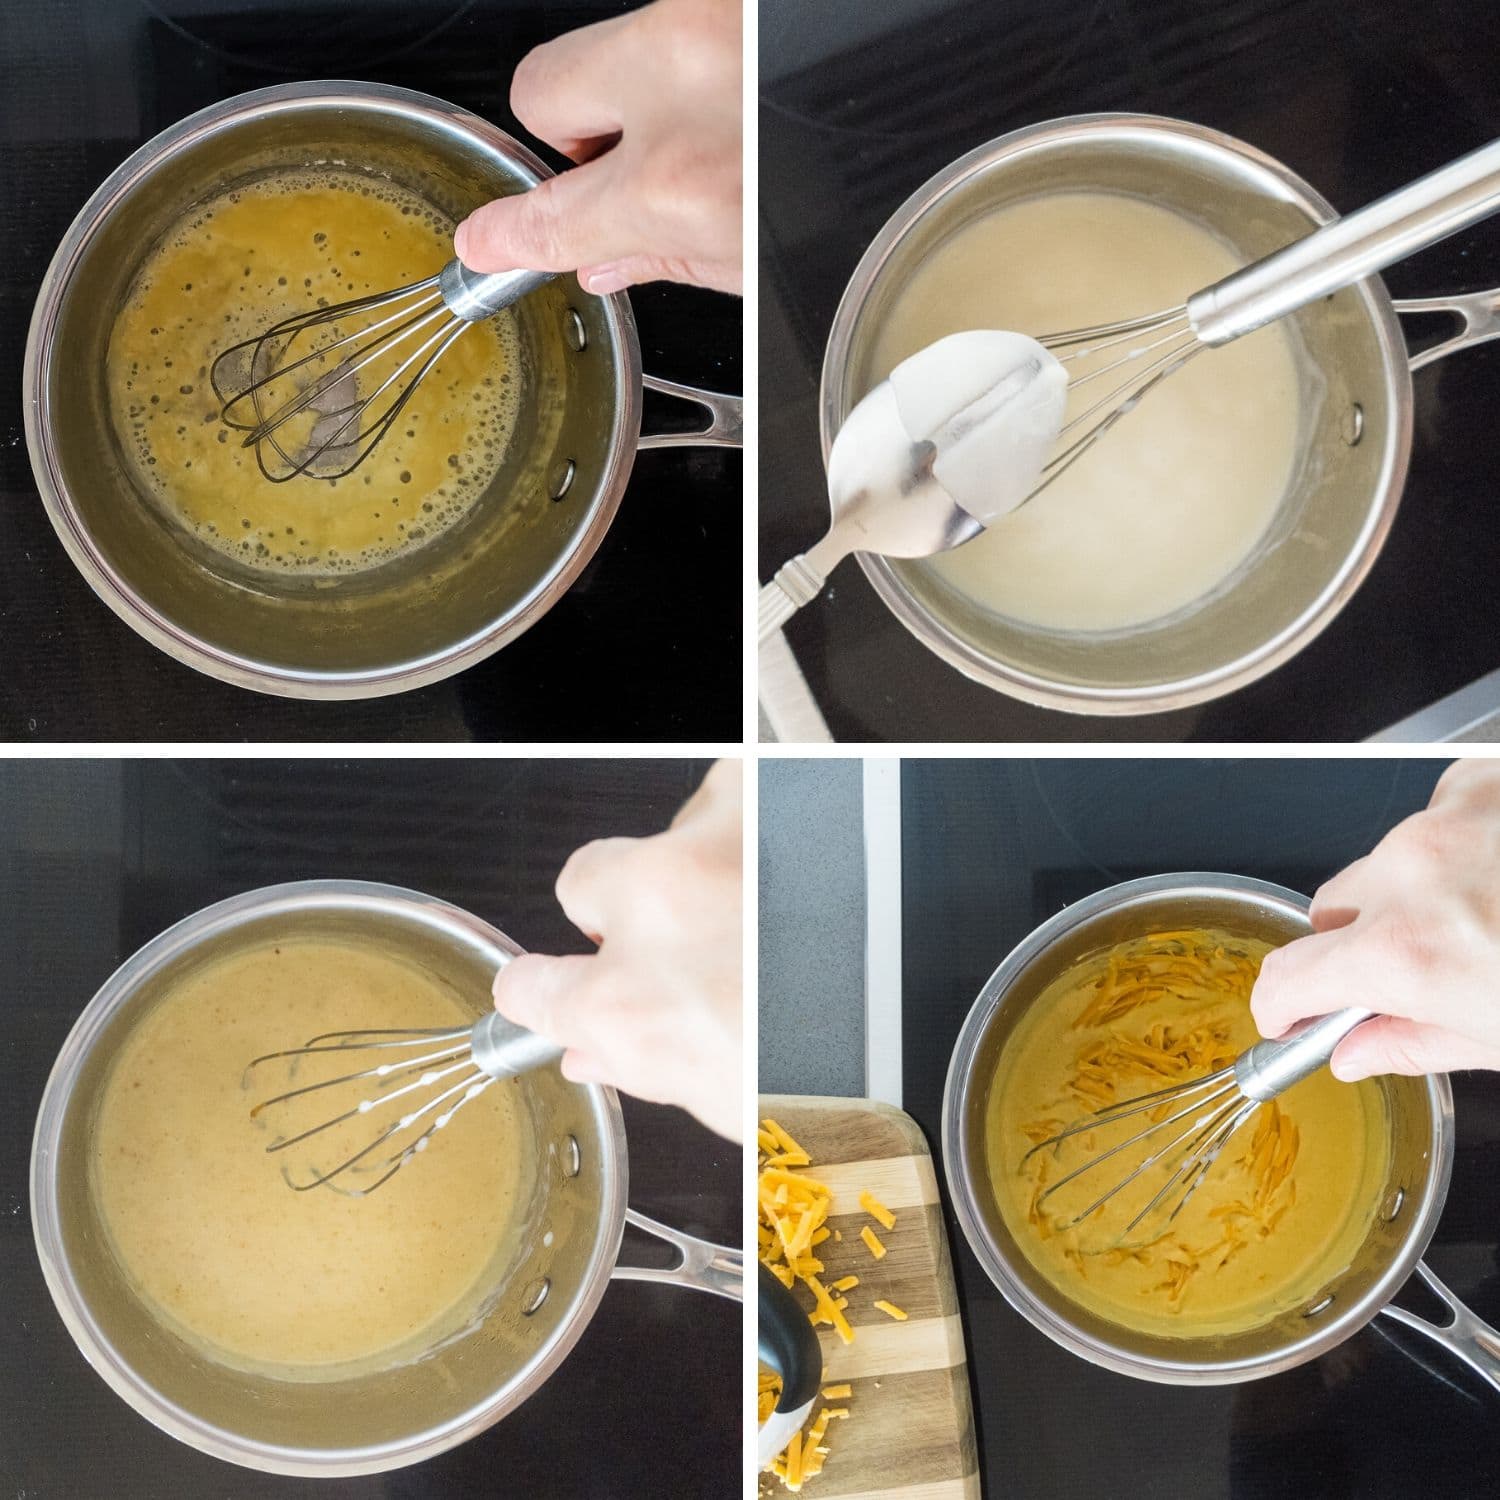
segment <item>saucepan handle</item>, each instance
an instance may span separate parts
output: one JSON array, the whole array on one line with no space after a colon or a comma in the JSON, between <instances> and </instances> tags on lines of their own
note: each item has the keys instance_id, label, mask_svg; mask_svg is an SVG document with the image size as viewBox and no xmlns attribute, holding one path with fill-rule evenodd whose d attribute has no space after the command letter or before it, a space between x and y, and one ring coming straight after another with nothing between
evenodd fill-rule
<instances>
[{"instance_id":1,"label":"saucepan handle","mask_svg":"<svg viewBox=\"0 0 1500 1500\"><path fill-rule=\"evenodd\" d=\"M741 1250L715 1244L678 1231L627 1208L624 1216L627 1223L665 1242L678 1250L680 1258L676 1265L666 1268L645 1267L617 1264L611 1273L611 1279L657 1281L743 1301L744 1258Z\"/></svg>"},{"instance_id":2,"label":"saucepan handle","mask_svg":"<svg viewBox=\"0 0 1500 1500\"><path fill-rule=\"evenodd\" d=\"M704 446L743 447L742 397L721 394L647 375L643 375L643 384L648 389L695 403L706 410L710 422L706 427L683 433L641 434L638 445L641 450L656 448L688 446Z\"/></svg>"},{"instance_id":3,"label":"saucepan handle","mask_svg":"<svg viewBox=\"0 0 1500 1500\"><path fill-rule=\"evenodd\" d=\"M1480 1319L1446 1287L1425 1263L1418 1263L1417 1274L1453 1315L1450 1321L1441 1325L1433 1323L1395 1304L1388 1304L1380 1310L1383 1314L1430 1339L1461 1360L1498 1391L1500 1391L1500 1332Z\"/></svg>"},{"instance_id":4,"label":"saucepan handle","mask_svg":"<svg viewBox=\"0 0 1500 1500\"><path fill-rule=\"evenodd\" d=\"M1410 370L1415 372L1453 353L1500 337L1500 288L1472 293L1420 299L1398 299L1393 304L1398 314L1447 314L1458 319L1460 326L1451 336L1409 357Z\"/></svg>"}]
</instances>

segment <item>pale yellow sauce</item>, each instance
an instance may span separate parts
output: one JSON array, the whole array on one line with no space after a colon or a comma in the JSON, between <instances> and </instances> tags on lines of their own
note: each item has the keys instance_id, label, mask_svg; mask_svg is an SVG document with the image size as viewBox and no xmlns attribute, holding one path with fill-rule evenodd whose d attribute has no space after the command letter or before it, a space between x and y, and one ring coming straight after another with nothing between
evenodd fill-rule
<instances>
[{"instance_id":1,"label":"pale yellow sauce","mask_svg":"<svg viewBox=\"0 0 1500 1500\"><path fill-rule=\"evenodd\" d=\"M1232 576L1268 531L1290 483L1298 453L1301 388L1293 342L1284 325L1273 324L1222 348L1206 350L1155 388L1087 453L1028 504L999 519L977 538L923 564L980 608L1007 618L1059 630L1106 631L1133 627L1195 604ZM890 302L871 353L872 384L926 344L971 327L1015 330L1035 337L1139 316L1181 305L1190 294L1238 269L1242 259L1207 230L1158 205L1116 194L1057 193L1006 206L961 226L920 263ZM1066 418L1076 419L1133 371L1123 368L1071 389ZM1146 336L1065 368L1073 382L1151 341Z\"/></svg>"},{"instance_id":2,"label":"pale yellow sauce","mask_svg":"<svg viewBox=\"0 0 1500 1500\"><path fill-rule=\"evenodd\" d=\"M112 331L106 364L111 411L122 451L142 486L171 519L235 562L264 571L333 574L368 568L423 545L461 519L488 487L502 460L516 423L522 374L519 333L511 312L474 324L427 374L392 429L358 468L340 479L300 476L280 485L267 481L239 433L222 423L209 371L220 352L294 314L410 284L434 274L452 257L452 223L415 195L383 179L332 169L291 173L241 186L196 207L147 257ZM311 430L294 422L287 432L295 445ZM383 377L393 364L371 368Z\"/></svg>"},{"instance_id":3,"label":"pale yellow sauce","mask_svg":"<svg viewBox=\"0 0 1500 1500\"><path fill-rule=\"evenodd\" d=\"M372 948L307 940L257 948L217 960L166 994L135 1028L109 1075L97 1116L92 1183L115 1254L138 1295L173 1329L225 1364L297 1378L317 1378L414 1356L470 1320L503 1273L529 1179L531 1137L513 1082L493 1085L471 1102L390 1180L366 1197L345 1196L323 1187L296 1193L282 1177L283 1162L302 1178L310 1167L329 1168L377 1133L375 1114L285 1155L266 1152L268 1141L342 1112L359 1097L333 1088L252 1122L251 1105L295 1085L353 1070L345 1059L245 1070L251 1059L339 1029L464 1025L474 1018L441 982L403 958Z\"/></svg>"},{"instance_id":4,"label":"pale yellow sauce","mask_svg":"<svg viewBox=\"0 0 1500 1500\"><path fill-rule=\"evenodd\" d=\"M1167 1179L1155 1169L1072 1229L1062 1226L1147 1158L1152 1147L1125 1150L1042 1201L1040 1191L1145 1126L1143 1116L1028 1155L1034 1143L1108 1105L1204 1075L1259 1040L1247 1002L1266 945L1200 931L1169 940L1143 939L1085 960L1050 986L1028 1010L1002 1052L987 1101L986 1138L990 1180L1005 1224L1033 1266L1066 1296L1106 1319L1149 1333L1183 1337L1231 1333L1258 1326L1315 1294L1351 1260L1367 1233L1385 1182L1389 1158L1388 1122L1382 1094L1374 1081L1345 1085L1323 1069L1261 1109L1234 1135L1174 1222L1157 1214L1126 1235L1127 1226Z\"/></svg>"}]
</instances>

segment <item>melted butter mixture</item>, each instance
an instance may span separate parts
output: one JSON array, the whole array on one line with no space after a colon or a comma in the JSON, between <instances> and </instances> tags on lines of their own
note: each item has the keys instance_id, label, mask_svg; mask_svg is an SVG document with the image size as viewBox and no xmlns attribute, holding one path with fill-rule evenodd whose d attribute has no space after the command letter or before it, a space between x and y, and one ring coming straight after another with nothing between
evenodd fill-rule
<instances>
[{"instance_id":1,"label":"melted butter mixture","mask_svg":"<svg viewBox=\"0 0 1500 1500\"><path fill-rule=\"evenodd\" d=\"M470 1320L503 1275L529 1185L530 1133L513 1083L491 1085L378 1190L361 1199L320 1187L294 1192L282 1178L282 1161L303 1177L309 1165L328 1170L378 1133L388 1108L287 1153L267 1154L268 1141L330 1118L354 1104L353 1085L326 1090L252 1122L251 1105L294 1086L366 1067L372 1058L263 1065L246 1078L249 1060L335 1029L466 1025L474 1018L440 981L407 961L372 947L308 940L250 949L212 962L166 994L138 1024L110 1071L96 1118L93 1187L114 1252L139 1296L172 1328L222 1363L290 1378L323 1379L414 1357Z\"/></svg>"},{"instance_id":2,"label":"melted butter mixture","mask_svg":"<svg viewBox=\"0 0 1500 1500\"><path fill-rule=\"evenodd\" d=\"M1267 532L1291 481L1298 454L1300 387L1293 342L1285 326L1272 324L1225 347L1202 352L1158 386L1046 490L968 543L922 564L981 609L1009 619L1057 630L1108 631L1137 626L1195 604L1233 574ZM1010 205L960 227L929 254L893 299L872 350L872 384L917 350L948 334L971 328L1012 329L1035 337L1142 315L1182 304L1188 295L1238 269L1243 261L1208 231L1157 205L1115 194L1059 193ZM1130 374L1122 368L1071 391L1066 420L1076 418ZM1066 366L1072 379L1121 357L1132 345Z\"/></svg>"},{"instance_id":3,"label":"melted butter mixture","mask_svg":"<svg viewBox=\"0 0 1500 1500\"><path fill-rule=\"evenodd\" d=\"M229 559L263 571L334 574L369 568L422 545L460 520L489 486L502 460L517 419L521 366L519 331L510 311L471 326L426 375L394 426L359 468L339 479L302 476L278 485L263 477L242 433L224 426L209 375L216 356L293 314L396 288L435 274L452 256L452 223L417 196L385 180L337 170L304 170L247 184L196 207L149 255L112 330L106 362L110 405L121 448L143 488L172 519ZM306 438L294 419L285 432Z\"/></svg>"},{"instance_id":4,"label":"melted butter mixture","mask_svg":"<svg viewBox=\"0 0 1500 1500\"><path fill-rule=\"evenodd\" d=\"M1082 1133L1059 1148L1027 1156L1033 1145L1089 1114L1112 1104L1207 1075L1259 1040L1249 1009L1250 992L1267 946L1212 932L1159 933L1084 960L1033 1003L1003 1050L987 1100L986 1139L990 1180L1005 1223L1034 1267L1069 1298L1105 1318L1146 1333L1185 1336L1232 1333L1255 1327L1311 1297L1350 1262L1367 1233L1385 1184L1389 1159L1388 1120L1379 1084L1342 1084L1325 1068L1258 1110L1234 1136L1174 1221L1157 1214L1127 1235L1127 1226L1168 1179L1165 1162L1073 1228L1063 1226L1172 1136L1165 1129L1150 1147L1125 1150L1042 1201L1045 1188L1143 1127L1144 1117Z\"/></svg>"}]
</instances>

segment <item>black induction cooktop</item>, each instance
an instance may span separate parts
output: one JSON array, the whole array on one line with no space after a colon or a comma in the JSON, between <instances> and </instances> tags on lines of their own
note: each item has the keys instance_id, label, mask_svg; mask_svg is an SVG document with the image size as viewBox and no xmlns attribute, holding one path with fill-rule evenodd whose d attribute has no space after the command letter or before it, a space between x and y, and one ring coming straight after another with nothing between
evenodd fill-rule
<instances>
[{"instance_id":1,"label":"black induction cooktop","mask_svg":"<svg viewBox=\"0 0 1500 1500\"><path fill-rule=\"evenodd\" d=\"M5 0L0 48L0 737L16 740L510 740L583 742L739 739L741 716L739 661L742 490L740 456L726 449L666 449L640 454L618 515L597 555L567 595L526 635L455 679L394 698L352 703L304 703L263 697L205 678L145 644L95 597L67 557L44 514L28 461L20 410L22 357L33 299L59 238L98 183L137 146L171 123L223 97L295 79L358 78L435 93L525 137L508 109L509 81L518 59L540 41L630 8L625 3L548 5L509 0ZM737 298L655 284L631 293L647 372L708 389L738 391L743 324ZM682 428L684 410L648 396L646 422Z\"/></svg>"},{"instance_id":2,"label":"black induction cooktop","mask_svg":"<svg viewBox=\"0 0 1500 1500\"><path fill-rule=\"evenodd\" d=\"M1067 903L1127 878L1187 870L1234 871L1309 892L1427 801L1442 765L1434 761L943 761L905 761L902 776L904 1105L938 1146L945 1076L959 1027L987 978L1016 942ZM944 1203L960 1293L986 1494L1028 1500L1271 1500L1480 1500L1500 1484L1500 1394L1437 1346L1380 1317L1323 1358L1284 1374L1237 1386L1180 1388L1141 1382L1096 1368L1055 1345L1008 1306L974 1258L952 1214L944 1185ZM1450 1193L1427 1260L1437 1275L1489 1324L1500 1325L1500 1084L1494 1074L1455 1075L1457 1151ZM1444 1321L1426 1290L1406 1287L1398 1300L1424 1316Z\"/></svg>"},{"instance_id":3,"label":"black induction cooktop","mask_svg":"<svg viewBox=\"0 0 1500 1500\"><path fill-rule=\"evenodd\" d=\"M1345 212L1500 134L1500 11L1488 0L1436 0L1417 9L1400 0L1004 0L883 0L809 7L797 0L761 0L760 127L760 578L815 541L826 524L816 396L825 342L843 285L882 223L914 189L962 153L1008 131L1058 116L1097 111L1156 113L1201 123L1245 140L1285 162ZM1500 347L1489 345L1437 365L1416 377L1416 438L1408 484L1393 532L1373 572L1337 621L1301 655L1260 683L1195 710L1140 718L1082 718L1029 707L971 682L930 654L887 611L851 562L786 631L835 738L855 741L1246 740L1358 740L1500 666L1500 615L1493 604L1500 571L1490 413L1500 397ZM1389 271L1394 296L1419 296L1500 286L1500 223L1491 220Z\"/></svg>"},{"instance_id":4,"label":"black induction cooktop","mask_svg":"<svg viewBox=\"0 0 1500 1500\"><path fill-rule=\"evenodd\" d=\"M182 916L233 894L284 880L336 876L401 884L453 902L500 927L524 947L561 953L588 948L557 907L551 885L569 852L594 836L658 832L702 778L704 765L678 761L12 761L0 762L0 949L7 957L0 1021L0 1493L32 1500L304 1500L535 1497L539 1500L627 1500L649 1496L711 1500L738 1493L740 1465L741 1318L738 1304L647 1282L613 1283L577 1346L536 1393L495 1427L440 1457L381 1477L311 1481L264 1476L205 1456L158 1431L113 1394L77 1351L50 1300L34 1248L28 1200L29 1153L37 1106L57 1051L87 1000L123 958ZM725 1244L741 1238L741 1153L676 1110L624 1100L631 1203L649 1217ZM671 1256L629 1230L624 1254L642 1264L662 1264Z\"/></svg>"}]
</instances>

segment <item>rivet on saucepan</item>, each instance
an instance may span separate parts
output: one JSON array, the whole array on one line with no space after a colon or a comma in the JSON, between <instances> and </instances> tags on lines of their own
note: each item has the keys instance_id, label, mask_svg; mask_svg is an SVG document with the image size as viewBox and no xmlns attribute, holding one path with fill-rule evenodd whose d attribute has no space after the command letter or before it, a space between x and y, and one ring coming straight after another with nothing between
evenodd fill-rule
<instances>
[{"instance_id":1,"label":"rivet on saucepan","mask_svg":"<svg viewBox=\"0 0 1500 1500\"><path fill-rule=\"evenodd\" d=\"M578 1176L581 1169L581 1153L579 1145L575 1137L569 1135L565 1137L561 1159L564 1176L570 1178Z\"/></svg>"},{"instance_id":2,"label":"rivet on saucepan","mask_svg":"<svg viewBox=\"0 0 1500 1500\"><path fill-rule=\"evenodd\" d=\"M577 310L570 307L568 320L565 331L569 345L576 352L582 352L587 346L587 335L585 326L581 317Z\"/></svg>"},{"instance_id":3,"label":"rivet on saucepan","mask_svg":"<svg viewBox=\"0 0 1500 1500\"><path fill-rule=\"evenodd\" d=\"M532 1316L539 1310L545 1301L550 1290L550 1278L543 1276L529 1284L523 1293L521 1309L524 1316Z\"/></svg>"},{"instance_id":4,"label":"rivet on saucepan","mask_svg":"<svg viewBox=\"0 0 1500 1500\"><path fill-rule=\"evenodd\" d=\"M1351 447L1358 445L1363 435L1364 415L1362 406L1358 403L1352 403L1344 416L1341 432L1346 444Z\"/></svg>"},{"instance_id":5,"label":"rivet on saucepan","mask_svg":"<svg viewBox=\"0 0 1500 1500\"><path fill-rule=\"evenodd\" d=\"M551 489L551 497L554 502L561 501L569 491L574 480L576 472L576 462L571 458L566 461L565 465L554 479Z\"/></svg>"},{"instance_id":6,"label":"rivet on saucepan","mask_svg":"<svg viewBox=\"0 0 1500 1500\"><path fill-rule=\"evenodd\" d=\"M1304 1317L1314 1317L1327 1310L1335 1300L1333 1292L1329 1292L1304 1310Z\"/></svg>"},{"instance_id":7,"label":"rivet on saucepan","mask_svg":"<svg viewBox=\"0 0 1500 1500\"><path fill-rule=\"evenodd\" d=\"M1381 1215L1385 1222L1392 1222L1400 1213L1404 1205L1405 1192L1404 1187L1397 1187L1382 1206Z\"/></svg>"}]
</instances>

